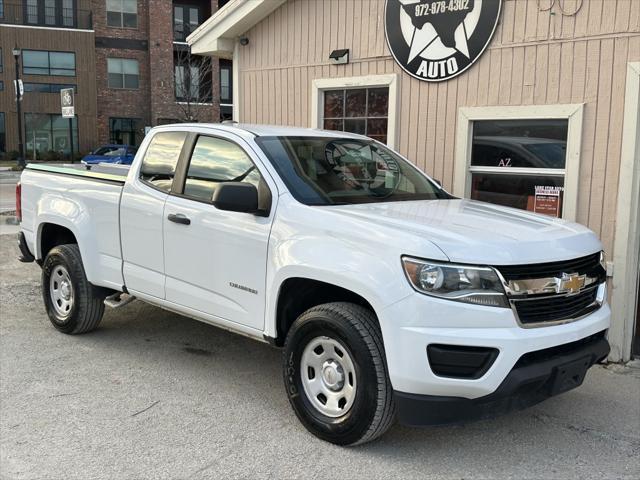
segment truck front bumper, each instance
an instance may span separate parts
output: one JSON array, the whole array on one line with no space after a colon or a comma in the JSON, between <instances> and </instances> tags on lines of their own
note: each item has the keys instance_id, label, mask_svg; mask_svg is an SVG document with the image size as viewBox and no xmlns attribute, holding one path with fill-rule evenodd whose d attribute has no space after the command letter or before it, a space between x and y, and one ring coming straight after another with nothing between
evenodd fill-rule
<instances>
[{"instance_id":1,"label":"truck front bumper","mask_svg":"<svg viewBox=\"0 0 640 480\"><path fill-rule=\"evenodd\" d=\"M394 395L398 413L398 418L401 423L412 426L439 425L466 422L494 417L512 411L524 409L557 394L573 389L581 384L589 367L608 356L609 346L603 331L581 340L560 346L529 353L522 356L500 385L497 390L488 395L474 399L452 396L419 395L395 391Z\"/></svg>"},{"instance_id":2,"label":"truck front bumper","mask_svg":"<svg viewBox=\"0 0 640 480\"><path fill-rule=\"evenodd\" d=\"M606 303L589 315L568 323L528 328L519 325L512 311L507 308L479 306L413 294L383 309L379 314L389 375L399 409L399 419L410 424L439 424L481 418L534 404L552 395L561 393L559 367L576 359L584 359L588 365L583 370L576 364L571 367L577 379L572 388L580 384L588 368L608 354L608 344L604 336L610 325L610 308ZM463 364L473 363L473 357L479 353L490 359L473 375L462 376L456 373L456 362ZM526 358L536 358L536 362L524 364ZM443 373L445 368L450 368L451 374Z\"/></svg>"}]
</instances>

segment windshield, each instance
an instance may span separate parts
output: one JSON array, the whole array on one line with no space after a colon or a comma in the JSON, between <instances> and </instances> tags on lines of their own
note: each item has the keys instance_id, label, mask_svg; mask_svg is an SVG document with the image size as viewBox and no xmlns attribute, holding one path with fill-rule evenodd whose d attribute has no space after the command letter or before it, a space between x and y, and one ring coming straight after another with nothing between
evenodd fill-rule
<instances>
[{"instance_id":1,"label":"windshield","mask_svg":"<svg viewBox=\"0 0 640 480\"><path fill-rule=\"evenodd\" d=\"M126 148L122 147L110 146L105 147L101 147L93 153L96 155L109 156L119 156L126 155Z\"/></svg>"},{"instance_id":2,"label":"windshield","mask_svg":"<svg viewBox=\"0 0 640 480\"><path fill-rule=\"evenodd\" d=\"M413 166L389 149L371 140L338 138L306 137L260 137L256 140L268 157L295 198L299 201L308 205L331 205L452 198L446 192L430 181Z\"/></svg>"}]
</instances>

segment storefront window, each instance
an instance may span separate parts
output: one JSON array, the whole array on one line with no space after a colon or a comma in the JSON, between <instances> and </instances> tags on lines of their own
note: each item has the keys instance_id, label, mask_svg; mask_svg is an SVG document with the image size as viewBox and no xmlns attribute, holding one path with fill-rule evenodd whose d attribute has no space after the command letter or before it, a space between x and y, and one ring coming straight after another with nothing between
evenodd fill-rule
<instances>
[{"instance_id":1,"label":"storefront window","mask_svg":"<svg viewBox=\"0 0 640 480\"><path fill-rule=\"evenodd\" d=\"M387 143L389 96L389 88L371 88L328 90L324 91L323 128L330 130L337 130L366 135L383 143Z\"/></svg>"},{"instance_id":2,"label":"storefront window","mask_svg":"<svg viewBox=\"0 0 640 480\"><path fill-rule=\"evenodd\" d=\"M27 156L32 159L42 159L46 157L62 157L71 154L70 142L69 119L64 118L60 115L52 114L39 114L25 113L25 143ZM74 146L75 152L78 152L78 137L77 118L72 118L72 126Z\"/></svg>"},{"instance_id":3,"label":"storefront window","mask_svg":"<svg viewBox=\"0 0 640 480\"><path fill-rule=\"evenodd\" d=\"M109 118L110 139L111 143L116 144L139 146L144 134L142 123L140 119L124 118Z\"/></svg>"},{"instance_id":4,"label":"storefront window","mask_svg":"<svg viewBox=\"0 0 640 480\"><path fill-rule=\"evenodd\" d=\"M482 120L473 122L473 137L471 157L471 198L557 217L562 217L564 192L568 123L566 119L546 120Z\"/></svg>"}]
</instances>

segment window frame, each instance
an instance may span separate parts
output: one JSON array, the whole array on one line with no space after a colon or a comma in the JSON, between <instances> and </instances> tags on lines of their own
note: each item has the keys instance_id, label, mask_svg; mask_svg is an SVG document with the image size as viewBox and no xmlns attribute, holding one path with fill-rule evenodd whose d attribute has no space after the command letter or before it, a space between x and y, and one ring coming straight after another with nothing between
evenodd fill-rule
<instances>
[{"instance_id":1,"label":"window frame","mask_svg":"<svg viewBox=\"0 0 640 480\"><path fill-rule=\"evenodd\" d=\"M76 52L72 51L46 50L30 49L23 49L20 54L21 58L22 75L44 76L61 77L77 77L77 71ZM47 53L47 73L31 73L25 72L25 62L24 53L26 52L42 52ZM50 73L52 72L51 61L51 54L53 53L68 54L73 55L73 62L74 66L72 75L56 74ZM56 68L52 70L66 70L71 71L71 69L65 68ZM33 68L44 69L44 67L26 67L29 68Z\"/></svg>"},{"instance_id":2,"label":"window frame","mask_svg":"<svg viewBox=\"0 0 640 480\"><path fill-rule=\"evenodd\" d=\"M185 154L185 150L191 138L192 134L183 130L160 130L153 135L146 144L135 175L136 180L145 186L150 188L165 195L171 195L176 183L176 179L178 176L180 167L183 161L183 157ZM166 134L167 133L183 133L185 136L181 149L179 153L170 187L169 190L165 190L157 186L142 178L142 172L145 159L153 142L158 135Z\"/></svg>"},{"instance_id":3,"label":"window frame","mask_svg":"<svg viewBox=\"0 0 640 480\"><path fill-rule=\"evenodd\" d=\"M371 75L354 77L331 78L317 79L312 82L311 107L311 113L310 124L311 128L323 128L324 96L324 91L331 90L385 87L389 89L388 99L387 132L387 141L386 146L395 151L397 145L398 125L398 121L399 117L398 112L399 103L398 94L399 92L398 83L399 85L398 74Z\"/></svg>"},{"instance_id":4,"label":"window frame","mask_svg":"<svg viewBox=\"0 0 640 480\"><path fill-rule=\"evenodd\" d=\"M461 107L458 111L452 194L459 197L470 198L472 173L505 173L505 168L499 167L489 167L471 166L471 156L473 140L473 121L488 120L568 120L567 133L566 160L565 169L520 168L510 174L553 176L564 176L564 187L562 211L562 218L567 220L576 221L577 205L579 182L580 153L584 104L561 104L553 105L509 106L475 107Z\"/></svg>"},{"instance_id":5,"label":"window frame","mask_svg":"<svg viewBox=\"0 0 640 480\"><path fill-rule=\"evenodd\" d=\"M129 12L124 11L124 0L116 0L119 2L121 10L117 11L113 10L109 10L107 4L107 0L105 0L105 23L108 28L116 28L133 30L137 30L139 27L139 21L138 4L137 0L134 1L136 7L135 18L135 26L124 26L124 14ZM109 24L109 12L119 14L120 21L120 25L113 25Z\"/></svg>"},{"instance_id":6,"label":"window frame","mask_svg":"<svg viewBox=\"0 0 640 480\"><path fill-rule=\"evenodd\" d=\"M243 152L254 166L260 175L272 199L273 197L273 191L267 180L267 175L254 160L247 150L237 142L227 137L208 133L196 132L190 132L186 139L179 159L171 189L169 193L170 195L203 204L215 206L212 200L208 201L184 193L188 172L194 150L200 137L206 137L229 142L233 144Z\"/></svg>"},{"instance_id":7,"label":"window frame","mask_svg":"<svg viewBox=\"0 0 640 480\"><path fill-rule=\"evenodd\" d=\"M140 90L140 60L132 58L116 57L107 57L107 86L109 89L122 90L129 90L133 91ZM125 86L125 75L129 75L124 73L124 61L129 61L136 62L137 66L137 87L129 87ZM122 73L113 73L109 71L109 61L112 60L120 61L122 68L121 67ZM112 86L110 83L110 75L120 75L122 80L122 86L120 87Z\"/></svg>"},{"instance_id":8,"label":"window frame","mask_svg":"<svg viewBox=\"0 0 640 480\"><path fill-rule=\"evenodd\" d=\"M48 134L51 141L49 145L49 150L42 152L37 149L37 155L45 154L49 151L59 152L53 148L55 143L54 128L54 119L62 119L65 123L69 120L65 118L60 114L56 113L24 112L23 117L24 122L25 144L25 156L29 154L29 152L33 153L34 149L28 150L27 145L29 138L27 132L30 127L33 132L33 127L29 121L29 117L48 117L49 130ZM80 127L77 115L76 117L71 118L73 127L73 138L68 140L73 140L73 147L76 153L79 151L80 139ZM69 148L69 153L65 152L63 155L71 155L71 148ZM68 127L65 127L65 128L68 133Z\"/></svg>"},{"instance_id":9,"label":"window frame","mask_svg":"<svg viewBox=\"0 0 640 480\"><path fill-rule=\"evenodd\" d=\"M139 122L142 126L143 122L142 118L136 117L108 117L109 125L109 142L113 144L118 143L114 141L113 142L112 133L112 121L117 120L126 120L134 122ZM128 130L125 132L134 132L135 135L135 129L133 130ZM125 130L120 130L123 131Z\"/></svg>"},{"instance_id":10,"label":"window frame","mask_svg":"<svg viewBox=\"0 0 640 480\"><path fill-rule=\"evenodd\" d=\"M186 38L196 30L191 31L191 27L190 18L186 18L185 14L190 14L190 9L194 9L198 11L198 26L194 27L197 29L204 21L204 8L200 5L193 3L194 4L180 3L172 3L172 38L173 42L182 43L186 42ZM183 29L180 35L177 34L176 27L176 9L182 10L182 23ZM188 29L188 32L184 31Z\"/></svg>"},{"instance_id":11,"label":"window frame","mask_svg":"<svg viewBox=\"0 0 640 480\"><path fill-rule=\"evenodd\" d=\"M71 4L71 8L64 8L65 0L51 0L53 5L47 5L47 0L33 0L36 5L29 5L28 1L22 2L22 14L26 25L34 25L47 27L70 28L76 28L78 23L78 0L69 0ZM65 10L71 10L71 17L65 16ZM53 8L53 15L47 10ZM70 18L71 22L65 21ZM32 17L36 17L34 22ZM48 21L53 18L53 21Z\"/></svg>"}]
</instances>

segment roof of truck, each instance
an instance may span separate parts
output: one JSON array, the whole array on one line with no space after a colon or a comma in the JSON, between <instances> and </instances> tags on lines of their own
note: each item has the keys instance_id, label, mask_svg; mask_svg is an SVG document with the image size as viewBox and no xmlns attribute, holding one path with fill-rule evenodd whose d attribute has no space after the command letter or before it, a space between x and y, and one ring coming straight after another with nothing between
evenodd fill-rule
<instances>
[{"instance_id":1,"label":"roof of truck","mask_svg":"<svg viewBox=\"0 0 640 480\"><path fill-rule=\"evenodd\" d=\"M216 130L221 130L231 132L236 132L239 130L250 133L257 137L268 136L305 137L315 136L316 137L355 138L366 138L361 135L346 132L288 126L230 123L184 123L169 125L164 125L160 128L172 127L172 126L184 128L187 127L209 127Z\"/></svg>"}]
</instances>

